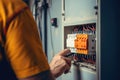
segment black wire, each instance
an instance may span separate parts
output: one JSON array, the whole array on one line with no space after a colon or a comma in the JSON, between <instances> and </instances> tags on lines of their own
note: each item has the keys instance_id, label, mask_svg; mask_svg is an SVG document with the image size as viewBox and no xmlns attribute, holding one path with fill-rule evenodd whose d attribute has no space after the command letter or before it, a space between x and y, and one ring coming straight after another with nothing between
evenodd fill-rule
<instances>
[{"instance_id":1,"label":"black wire","mask_svg":"<svg viewBox=\"0 0 120 80\"><path fill-rule=\"evenodd\" d=\"M47 13L48 5L46 0L43 0L44 2L43 6L44 10L44 43L45 53L47 57L47 36L48 38L47 33Z\"/></svg>"}]
</instances>

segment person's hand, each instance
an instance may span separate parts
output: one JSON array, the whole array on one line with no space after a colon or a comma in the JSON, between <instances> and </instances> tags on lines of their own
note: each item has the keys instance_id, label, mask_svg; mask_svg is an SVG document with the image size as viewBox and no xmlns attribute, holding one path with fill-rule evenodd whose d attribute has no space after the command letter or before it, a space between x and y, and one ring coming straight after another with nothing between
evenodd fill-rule
<instances>
[{"instance_id":1,"label":"person's hand","mask_svg":"<svg viewBox=\"0 0 120 80\"><path fill-rule=\"evenodd\" d=\"M69 53L70 53L70 50L68 49L66 49L62 51L55 55L52 60L50 64L50 68L52 73L55 78L59 77L60 75L64 73L68 73L70 69L71 65L71 59L64 56Z\"/></svg>"}]
</instances>

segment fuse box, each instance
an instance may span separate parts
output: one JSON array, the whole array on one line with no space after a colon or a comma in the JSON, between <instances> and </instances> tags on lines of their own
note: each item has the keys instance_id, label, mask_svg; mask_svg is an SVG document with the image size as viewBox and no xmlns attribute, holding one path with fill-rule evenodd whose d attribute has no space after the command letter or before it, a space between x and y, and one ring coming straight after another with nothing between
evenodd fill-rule
<instances>
[{"instance_id":1,"label":"fuse box","mask_svg":"<svg viewBox=\"0 0 120 80\"><path fill-rule=\"evenodd\" d=\"M78 62L80 62L80 64L83 68L83 66L86 67L90 68L95 71L96 71L96 23L90 23L86 24L74 25L69 26L65 26L64 29L64 48L69 48L73 54L73 59L77 61Z\"/></svg>"}]
</instances>

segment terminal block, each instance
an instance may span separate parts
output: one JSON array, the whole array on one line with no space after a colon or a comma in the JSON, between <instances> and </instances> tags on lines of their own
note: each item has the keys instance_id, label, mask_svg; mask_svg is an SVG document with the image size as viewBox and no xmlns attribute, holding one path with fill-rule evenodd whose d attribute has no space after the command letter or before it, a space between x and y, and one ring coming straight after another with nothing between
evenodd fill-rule
<instances>
[{"instance_id":1,"label":"terminal block","mask_svg":"<svg viewBox=\"0 0 120 80\"><path fill-rule=\"evenodd\" d=\"M77 53L88 54L88 35L86 34L78 34L77 33L76 38L74 41L75 48L78 49L76 51Z\"/></svg>"},{"instance_id":2,"label":"terminal block","mask_svg":"<svg viewBox=\"0 0 120 80\"><path fill-rule=\"evenodd\" d=\"M96 44L95 35L85 34L68 34L67 37L66 43L67 47L71 49L71 53L72 52L80 54L86 54L84 55L89 54L95 54L96 48Z\"/></svg>"},{"instance_id":3,"label":"terminal block","mask_svg":"<svg viewBox=\"0 0 120 80\"><path fill-rule=\"evenodd\" d=\"M96 49L96 43L95 36L94 35L82 34L77 34L76 37L75 41L74 39L74 43L76 50L76 52L82 54L87 54L90 53L88 54L95 53Z\"/></svg>"}]
</instances>

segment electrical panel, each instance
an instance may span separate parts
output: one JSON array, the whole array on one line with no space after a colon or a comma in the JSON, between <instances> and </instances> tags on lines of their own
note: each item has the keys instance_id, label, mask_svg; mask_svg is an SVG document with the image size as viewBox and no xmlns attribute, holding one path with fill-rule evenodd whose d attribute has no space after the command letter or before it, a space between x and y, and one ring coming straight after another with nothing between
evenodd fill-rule
<instances>
[{"instance_id":1,"label":"electrical panel","mask_svg":"<svg viewBox=\"0 0 120 80\"><path fill-rule=\"evenodd\" d=\"M71 54L69 54L70 58L72 58L72 63L71 74L69 74L69 76L74 75L70 78L73 80L98 80L99 73L98 68L99 54L97 50L98 50L98 43L97 39L98 37L98 33L96 34L96 29L98 32L97 22L97 4L97 0L74 0L76 1L70 0L62 0L66 3L63 4L63 10L62 14L64 14L63 17L63 26L64 30L63 37L63 43L64 41L63 47L64 49L67 48L71 50ZM65 80L69 79L67 78L63 79ZM97 47L96 45L97 43ZM68 58L68 55L67 56Z\"/></svg>"},{"instance_id":2,"label":"electrical panel","mask_svg":"<svg viewBox=\"0 0 120 80\"><path fill-rule=\"evenodd\" d=\"M87 24L74 25L66 26L64 28L64 48L69 48L71 51L73 60L77 61L77 63L79 63L81 67L85 67L92 70L92 71L96 72L96 23L89 23Z\"/></svg>"}]
</instances>

